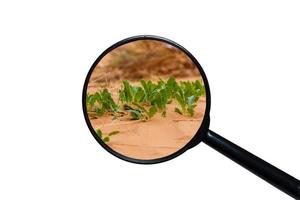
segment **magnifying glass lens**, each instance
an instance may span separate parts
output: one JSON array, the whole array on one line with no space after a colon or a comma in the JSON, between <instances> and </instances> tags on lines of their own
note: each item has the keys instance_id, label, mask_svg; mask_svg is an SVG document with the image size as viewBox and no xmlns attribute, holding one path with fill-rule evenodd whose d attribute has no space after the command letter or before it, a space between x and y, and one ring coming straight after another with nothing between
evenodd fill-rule
<instances>
[{"instance_id":1,"label":"magnifying glass lens","mask_svg":"<svg viewBox=\"0 0 300 200\"><path fill-rule=\"evenodd\" d=\"M86 93L86 110L90 124L93 128L94 136L113 153L130 158L141 160L149 160L162 158L174 154L187 145L197 133L200 127L204 117L206 106L206 95L204 82L197 66L187 54L179 48L164 41L145 39L133 41L111 49L108 53L100 57L91 72Z\"/></svg>"}]
</instances>

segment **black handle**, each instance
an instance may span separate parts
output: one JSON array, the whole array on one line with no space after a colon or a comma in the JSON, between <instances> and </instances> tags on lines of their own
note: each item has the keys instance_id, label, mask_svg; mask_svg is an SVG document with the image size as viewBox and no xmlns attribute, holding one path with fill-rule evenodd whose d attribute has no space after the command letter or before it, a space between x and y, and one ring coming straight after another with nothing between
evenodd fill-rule
<instances>
[{"instance_id":1,"label":"black handle","mask_svg":"<svg viewBox=\"0 0 300 200\"><path fill-rule=\"evenodd\" d=\"M279 169L256 156L242 148L222 137L214 132L209 130L206 135L203 141L205 143L216 150L229 158L250 171L271 184L282 191L296 199L300 199L300 181L288 174Z\"/></svg>"}]
</instances>

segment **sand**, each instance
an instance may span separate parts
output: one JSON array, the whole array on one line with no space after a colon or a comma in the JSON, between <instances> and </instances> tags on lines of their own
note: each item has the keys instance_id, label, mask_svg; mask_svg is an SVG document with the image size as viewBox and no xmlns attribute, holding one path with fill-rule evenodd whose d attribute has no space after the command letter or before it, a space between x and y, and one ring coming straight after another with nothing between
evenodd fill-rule
<instances>
[{"instance_id":1,"label":"sand","mask_svg":"<svg viewBox=\"0 0 300 200\"><path fill-rule=\"evenodd\" d=\"M166 117L162 117L159 113L149 120L145 122L140 120L130 120L129 114L113 120L113 116L106 115L98 118L89 118L94 129L101 129L105 137L110 132L115 131L119 131L118 135L111 136L110 140L107 144L110 148L119 153L128 157L144 160L160 158L167 156L177 151L186 145L193 137L201 125L205 110L206 102L205 97L201 97L195 109L194 117L184 116L174 112L174 108L178 106L175 100L167 106L167 113ZM119 82L111 82L105 86L113 95L114 100L118 103L118 90L122 84ZM91 82L88 87L88 93L92 93L103 87L103 83ZM183 78L176 80L194 80L199 79L199 76L195 77ZM151 78L152 81L156 81L159 78Z\"/></svg>"}]
</instances>

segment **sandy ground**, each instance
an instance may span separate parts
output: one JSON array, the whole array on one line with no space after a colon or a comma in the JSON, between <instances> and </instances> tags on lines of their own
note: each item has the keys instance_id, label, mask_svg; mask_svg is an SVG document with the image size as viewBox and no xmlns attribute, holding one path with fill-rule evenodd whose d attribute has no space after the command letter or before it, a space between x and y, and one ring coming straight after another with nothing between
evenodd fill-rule
<instances>
[{"instance_id":1,"label":"sandy ground","mask_svg":"<svg viewBox=\"0 0 300 200\"><path fill-rule=\"evenodd\" d=\"M167 113L166 117L162 117L158 112L153 118L146 122L135 120L130 120L128 115L114 120L113 117L108 115L100 117L96 119L90 118L91 123L94 129L101 129L104 135L115 130L120 132L116 135L112 136L107 144L111 148L117 152L128 157L145 160L146 159L154 159L167 156L175 152L185 146L192 138L200 127L204 115L206 103L205 97L201 97L195 109L195 115L192 117L184 116L174 112L174 108L179 105L174 101L171 104L167 105ZM113 95L114 100L118 102L117 92L120 87L120 82L115 83L111 83L105 86ZM104 86L92 81L88 87L88 93L93 93L99 88ZM195 80L200 77L177 79L178 80Z\"/></svg>"}]
</instances>

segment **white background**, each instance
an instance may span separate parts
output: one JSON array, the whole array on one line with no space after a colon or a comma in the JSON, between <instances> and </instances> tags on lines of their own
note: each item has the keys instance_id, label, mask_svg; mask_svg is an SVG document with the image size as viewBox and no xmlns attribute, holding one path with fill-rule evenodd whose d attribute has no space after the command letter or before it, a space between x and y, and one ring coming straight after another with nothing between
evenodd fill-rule
<instances>
[{"instance_id":1,"label":"white background","mask_svg":"<svg viewBox=\"0 0 300 200\"><path fill-rule=\"evenodd\" d=\"M104 1L92 1L0 1L0 89L1 93L0 110L0 199L6 200L15 199L73 199L104 199L126 199L130 200L145 199L263 199L282 200L291 198L286 195L202 143L198 146L175 159L165 163L154 165L138 165L125 162L113 156L100 147L90 134L83 117L81 103L82 87L89 68L102 51L114 43L129 36L144 34L159 35L173 40L184 46L199 60L205 71L210 83L212 100L210 128L296 177L300 178L300 103L300 25L300 1L181 1Z\"/></svg>"}]
</instances>

